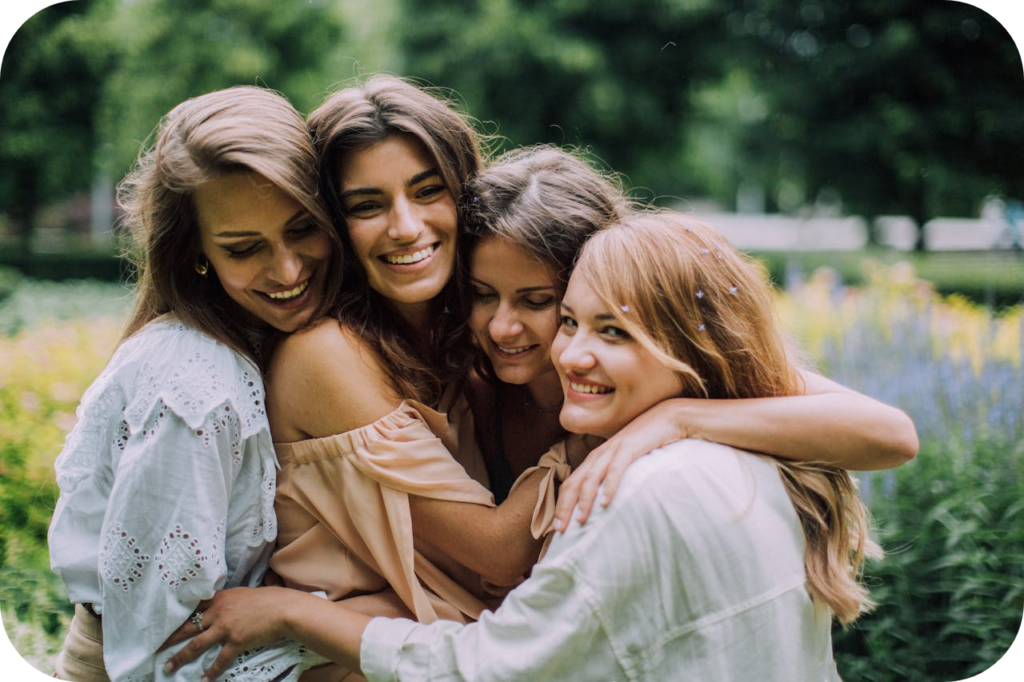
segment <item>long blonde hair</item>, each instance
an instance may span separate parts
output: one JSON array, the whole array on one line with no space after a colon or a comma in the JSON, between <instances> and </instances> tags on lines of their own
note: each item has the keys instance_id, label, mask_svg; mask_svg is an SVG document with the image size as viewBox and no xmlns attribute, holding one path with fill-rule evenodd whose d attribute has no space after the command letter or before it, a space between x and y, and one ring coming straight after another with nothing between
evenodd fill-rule
<instances>
[{"instance_id":1,"label":"long blonde hair","mask_svg":"<svg viewBox=\"0 0 1024 682\"><path fill-rule=\"evenodd\" d=\"M785 339L775 322L769 284L762 267L733 249L712 227L679 213L649 212L631 217L598 233L585 245L573 276L581 276L629 334L684 380L684 395L714 399L755 398L794 395L804 392ZM847 471L822 464L775 460L785 487L800 520L806 540L804 563L811 595L825 603L845 626L873 606L859 577L864 558L880 556L879 546L869 538L868 514Z\"/></svg>"},{"instance_id":2,"label":"long blonde hair","mask_svg":"<svg viewBox=\"0 0 1024 682\"><path fill-rule=\"evenodd\" d=\"M467 180L482 167L481 139L466 116L439 90L427 88L394 76L381 74L355 81L328 97L308 117L319 157L321 188L336 224L345 225L344 209L339 197L339 160L347 153L363 150L398 133L413 135L431 155L448 190L458 202ZM352 248L345 248L345 285L333 312L362 337L379 356L395 389L402 395L435 404L452 378L465 376L469 360L463 351L468 333L463 319L456 312L462 309L461 292L454 275L435 301L438 322L431 331L430 358L418 354L411 330L404 329L385 298L371 289L364 271ZM346 247L352 246L346 230L341 230ZM455 271L460 267L457 256Z\"/></svg>"},{"instance_id":3,"label":"long blonde hair","mask_svg":"<svg viewBox=\"0 0 1024 682\"><path fill-rule=\"evenodd\" d=\"M245 170L261 174L306 211L315 227L329 236L333 262L326 270L325 295L314 319L331 305L340 285L341 242L318 195L316 158L311 137L303 118L282 95L263 87L238 86L198 96L178 105L160 121L153 144L143 150L134 169L118 186L118 199L125 212L122 222L131 232L130 254L137 276L137 295L124 335L126 339L150 321L166 313L173 313L184 323L203 332L260 363L237 304L226 294L214 272L202 277L195 270L202 257L194 194L199 185L226 174Z\"/></svg>"}]
</instances>

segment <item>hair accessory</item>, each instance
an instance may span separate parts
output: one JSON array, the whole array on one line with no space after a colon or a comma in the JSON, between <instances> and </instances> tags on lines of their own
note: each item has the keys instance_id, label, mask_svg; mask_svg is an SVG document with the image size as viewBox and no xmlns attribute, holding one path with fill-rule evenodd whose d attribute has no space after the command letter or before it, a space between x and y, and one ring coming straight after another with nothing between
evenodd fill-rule
<instances>
[{"instance_id":1,"label":"hair accessory","mask_svg":"<svg viewBox=\"0 0 1024 682\"><path fill-rule=\"evenodd\" d=\"M208 262L197 262L194 267L197 274L204 278L207 275L209 268Z\"/></svg>"},{"instance_id":2,"label":"hair accessory","mask_svg":"<svg viewBox=\"0 0 1024 682\"><path fill-rule=\"evenodd\" d=\"M701 332L705 331L705 324L703 323L701 323L698 328L698 331Z\"/></svg>"},{"instance_id":3,"label":"hair accessory","mask_svg":"<svg viewBox=\"0 0 1024 682\"><path fill-rule=\"evenodd\" d=\"M701 299L703 298L705 294L704 293L702 290L698 290L695 295L696 295L696 298Z\"/></svg>"},{"instance_id":4,"label":"hair accessory","mask_svg":"<svg viewBox=\"0 0 1024 682\"><path fill-rule=\"evenodd\" d=\"M481 202L480 196L476 195L472 197L472 203L475 205L479 205Z\"/></svg>"},{"instance_id":5,"label":"hair accessory","mask_svg":"<svg viewBox=\"0 0 1024 682\"><path fill-rule=\"evenodd\" d=\"M690 233L692 233L692 230L690 226L688 225L684 225L684 228L685 232Z\"/></svg>"},{"instance_id":6,"label":"hair accessory","mask_svg":"<svg viewBox=\"0 0 1024 682\"><path fill-rule=\"evenodd\" d=\"M738 286L733 286L729 288L729 294L733 295L733 296L737 295L738 290Z\"/></svg>"},{"instance_id":7,"label":"hair accessory","mask_svg":"<svg viewBox=\"0 0 1024 682\"><path fill-rule=\"evenodd\" d=\"M629 305L622 305L619 309L623 312L629 313L630 309Z\"/></svg>"},{"instance_id":8,"label":"hair accessory","mask_svg":"<svg viewBox=\"0 0 1024 682\"><path fill-rule=\"evenodd\" d=\"M700 253L705 255L709 253L710 253L709 249L701 247L703 248L700 249Z\"/></svg>"}]
</instances>

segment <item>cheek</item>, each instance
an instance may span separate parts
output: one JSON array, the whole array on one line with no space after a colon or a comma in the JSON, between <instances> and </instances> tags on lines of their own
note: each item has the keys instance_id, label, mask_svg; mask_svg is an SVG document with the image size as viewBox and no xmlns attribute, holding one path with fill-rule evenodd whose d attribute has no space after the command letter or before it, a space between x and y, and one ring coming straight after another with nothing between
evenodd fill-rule
<instances>
[{"instance_id":1,"label":"cheek","mask_svg":"<svg viewBox=\"0 0 1024 682\"><path fill-rule=\"evenodd\" d=\"M331 253L331 241L327 234L320 233L311 238L311 243L308 252L310 256L318 260L329 260Z\"/></svg>"},{"instance_id":2,"label":"cheek","mask_svg":"<svg viewBox=\"0 0 1024 682\"><path fill-rule=\"evenodd\" d=\"M470 330L474 337L483 338L488 334L488 327L492 317L487 306L474 303L471 308L468 323Z\"/></svg>"},{"instance_id":3,"label":"cheek","mask_svg":"<svg viewBox=\"0 0 1024 682\"><path fill-rule=\"evenodd\" d=\"M348 228L348 232L353 251L358 260L365 266L370 260L370 253L374 241L371 227L367 225L360 225L352 229L352 227Z\"/></svg>"}]
</instances>

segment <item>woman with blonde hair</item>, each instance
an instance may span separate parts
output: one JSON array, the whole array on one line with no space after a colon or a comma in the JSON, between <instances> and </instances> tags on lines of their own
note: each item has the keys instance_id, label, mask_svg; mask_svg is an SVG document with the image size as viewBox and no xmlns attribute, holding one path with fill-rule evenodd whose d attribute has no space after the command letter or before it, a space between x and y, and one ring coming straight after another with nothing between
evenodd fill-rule
<instances>
[{"instance_id":1,"label":"woman with blonde hair","mask_svg":"<svg viewBox=\"0 0 1024 682\"><path fill-rule=\"evenodd\" d=\"M333 302L329 292L337 291L341 244L318 198L315 154L306 123L284 97L264 88L236 87L195 97L175 107L161 122L152 145L143 151L133 172L119 185L125 224L131 230L138 281L134 308L120 344L106 368L83 397L76 424L55 464L60 493L49 531L51 566L63 579L76 612L57 664L57 677L78 680L167 679L155 654L168 635L184 623L199 632L205 627L196 606L220 588L261 585L277 531L272 499L278 465L271 442L260 369L274 336L301 328ZM290 642L250 652L228 663L232 673L255 680L294 679L317 658ZM201 665L183 668L174 679L197 679Z\"/></svg>"},{"instance_id":2,"label":"woman with blonde hair","mask_svg":"<svg viewBox=\"0 0 1024 682\"><path fill-rule=\"evenodd\" d=\"M234 590L218 594L216 623L171 661L178 665L217 641L228 641L231 648L290 636L374 679L681 679L838 680L829 640L833 616L847 625L872 605L857 577L862 558L879 554L869 537L866 514L847 473L824 465L788 462L701 440L683 440L668 444L629 467L613 503L596 508L588 525L574 524L556 537L528 580L513 590L497 610L468 625L442 621L424 624L401 619L371 618L306 595L270 590ZM677 213L635 215L599 232L585 246L560 306L561 324L551 352L566 397L559 418L570 432L610 438L656 404L682 396L698 399L754 399L798 394L800 381L772 315L768 284L759 268L732 249L713 229ZM248 609L276 614L271 621L255 622Z\"/></svg>"},{"instance_id":3,"label":"woman with blonde hair","mask_svg":"<svg viewBox=\"0 0 1024 682\"><path fill-rule=\"evenodd\" d=\"M468 184L463 220L469 326L479 353L469 390L479 443L487 464L492 490L500 501L516 478L532 468L552 445L566 436L557 418L563 395L549 353L557 328L557 307L583 243L598 230L638 210L638 205L627 200L615 176L599 170L582 154L544 145L506 153ZM533 527L547 527L552 513L563 528L579 499L578 517L585 521L600 485L605 503L612 498L617 480L631 461L667 442L693 437L795 460L817 459L850 469L873 469L897 466L913 456L918 446L914 427L904 413L805 370L800 370L802 391L782 398L705 401L683 397L663 402L596 448L559 489L558 504L540 504L536 509ZM556 448L546 455L542 468L550 467L557 475L549 476L541 499L553 500L555 481L568 474L565 448ZM573 438L566 446L585 449L586 443Z\"/></svg>"}]
</instances>

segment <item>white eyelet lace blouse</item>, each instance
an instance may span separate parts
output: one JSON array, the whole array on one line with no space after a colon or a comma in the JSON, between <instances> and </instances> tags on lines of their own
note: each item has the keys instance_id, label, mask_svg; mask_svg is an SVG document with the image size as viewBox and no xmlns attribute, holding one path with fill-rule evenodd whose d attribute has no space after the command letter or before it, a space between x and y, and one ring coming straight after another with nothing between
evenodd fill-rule
<instances>
[{"instance_id":1,"label":"white eyelet lace blouse","mask_svg":"<svg viewBox=\"0 0 1024 682\"><path fill-rule=\"evenodd\" d=\"M91 603L102 616L105 665L112 680L164 680L162 665L172 652L155 653L164 640L189 617L200 601L211 597L217 589L261 584L278 530L273 507L277 466L264 407L263 383L257 369L239 354L199 332L172 319L152 322L120 346L109 364L85 394L77 413L79 419L55 465L60 494L49 532L51 567L64 579L72 603ZM316 657L293 642L246 652L226 678L270 681L292 667L291 681ZM172 677L195 681L214 660L216 648Z\"/></svg>"}]
</instances>

